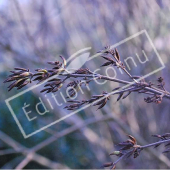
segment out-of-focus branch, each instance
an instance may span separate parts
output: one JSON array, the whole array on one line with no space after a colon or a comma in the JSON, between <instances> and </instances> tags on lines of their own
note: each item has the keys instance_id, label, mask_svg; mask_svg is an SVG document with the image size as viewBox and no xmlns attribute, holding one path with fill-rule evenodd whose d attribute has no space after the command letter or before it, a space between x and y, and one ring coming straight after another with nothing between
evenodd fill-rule
<instances>
[{"instance_id":1,"label":"out-of-focus branch","mask_svg":"<svg viewBox=\"0 0 170 170\"><path fill-rule=\"evenodd\" d=\"M0 139L8 145L12 147L14 150L19 151L17 150L22 150L22 154L26 156L31 152L29 152L30 150L19 143L10 137L6 134L1 131L0 132ZM60 164L52 161L47 158L44 157L36 153L32 153L32 157L31 161L34 161L38 163L43 166L54 169L59 168L66 168L66 166Z\"/></svg>"},{"instance_id":2,"label":"out-of-focus branch","mask_svg":"<svg viewBox=\"0 0 170 170\"><path fill-rule=\"evenodd\" d=\"M60 132L58 132L51 137L42 142L31 149L31 151L35 152L41 149L55 141L60 138L64 136L74 132L78 130L91 124L97 123L101 121L112 120L112 115L103 115L105 116L100 116L93 118L88 119L82 123L78 123L75 125L74 125L71 127Z\"/></svg>"},{"instance_id":3,"label":"out-of-focus branch","mask_svg":"<svg viewBox=\"0 0 170 170\"><path fill-rule=\"evenodd\" d=\"M22 54L22 53L18 51L13 48L12 47L10 44L5 44L1 42L0 41L0 45L1 49L11 53L11 54L15 56L15 59L17 63L20 63L25 65L28 64L28 61L27 62L26 64L25 59L27 59L30 61L34 62L35 63L36 61L37 65L39 63L37 59L37 63L36 60L34 60L25 54ZM21 57L24 58L24 60L21 60Z\"/></svg>"},{"instance_id":4,"label":"out-of-focus branch","mask_svg":"<svg viewBox=\"0 0 170 170\"><path fill-rule=\"evenodd\" d=\"M23 151L20 149L16 150L12 149L7 149L5 150L1 150L0 153L1 157L3 155L14 154L21 153Z\"/></svg>"},{"instance_id":5,"label":"out-of-focus branch","mask_svg":"<svg viewBox=\"0 0 170 170\"><path fill-rule=\"evenodd\" d=\"M74 132L80 129L81 128L89 125L95 123L102 121L113 119L112 118L111 114L110 116L101 116L96 118L92 118L87 120L82 124L78 124L67 129L62 131L55 134L51 137L47 139L31 149L29 149L23 146L17 142L15 141L7 135L0 131L0 139L2 140L9 145L15 149L13 150L22 150L22 152L21 153L27 157L17 166L24 168L23 167L28 163L31 161L35 161L40 164L46 167L52 168L56 168L64 166L60 166L60 164L53 162L46 158L36 153L35 152L39 150L53 142L57 140L57 139Z\"/></svg>"},{"instance_id":6,"label":"out-of-focus branch","mask_svg":"<svg viewBox=\"0 0 170 170\"><path fill-rule=\"evenodd\" d=\"M28 26L24 17L24 15L20 7L18 0L13 0L19 16L20 20L21 23L25 31L26 37L27 35L29 42L30 40L30 43L33 47L35 54L39 55L43 55L43 53L41 53L41 52L37 47L35 43L34 38L32 37L28 28Z\"/></svg>"},{"instance_id":7,"label":"out-of-focus branch","mask_svg":"<svg viewBox=\"0 0 170 170\"><path fill-rule=\"evenodd\" d=\"M21 161L15 169L23 169L32 159L32 154L28 154L23 161Z\"/></svg>"}]
</instances>

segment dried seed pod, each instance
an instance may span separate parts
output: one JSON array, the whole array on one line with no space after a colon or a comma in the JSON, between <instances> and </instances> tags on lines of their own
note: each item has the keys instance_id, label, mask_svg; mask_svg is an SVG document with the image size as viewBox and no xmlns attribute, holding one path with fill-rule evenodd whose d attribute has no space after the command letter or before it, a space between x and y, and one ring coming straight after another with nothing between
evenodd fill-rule
<instances>
[{"instance_id":1,"label":"dried seed pod","mask_svg":"<svg viewBox=\"0 0 170 170\"><path fill-rule=\"evenodd\" d=\"M121 92L123 93L120 93L117 99L117 101L119 101L123 95L125 93Z\"/></svg>"},{"instance_id":2,"label":"dried seed pod","mask_svg":"<svg viewBox=\"0 0 170 170\"><path fill-rule=\"evenodd\" d=\"M117 48L115 50L116 57L119 62L120 60L120 58Z\"/></svg>"},{"instance_id":3,"label":"dried seed pod","mask_svg":"<svg viewBox=\"0 0 170 170\"><path fill-rule=\"evenodd\" d=\"M25 82L21 84L23 85L21 85L16 89L18 90L22 88L28 84L32 82L30 81L32 80L28 79L24 81Z\"/></svg>"},{"instance_id":4,"label":"dried seed pod","mask_svg":"<svg viewBox=\"0 0 170 170\"><path fill-rule=\"evenodd\" d=\"M105 102L105 99L104 99L102 100L101 100L97 102L94 103L93 106L100 105L104 102Z\"/></svg>"},{"instance_id":5,"label":"dried seed pod","mask_svg":"<svg viewBox=\"0 0 170 170\"><path fill-rule=\"evenodd\" d=\"M15 78L11 77L7 78L3 83L10 82L15 80Z\"/></svg>"},{"instance_id":6,"label":"dried seed pod","mask_svg":"<svg viewBox=\"0 0 170 170\"><path fill-rule=\"evenodd\" d=\"M165 146L165 147L170 146L170 143L167 143Z\"/></svg>"},{"instance_id":7,"label":"dried seed pod","mask_svg":"<svg viewBox=\"0 0 170 170\"><path fill-rule=\"evenodd\" d=\"M130 92L126 92L128 93L121 98L124 99L130 95L131 93L131 91L128 91Z\"/></svg>"},{"instance_id":8,"label":"dried seed pod","mask_svg":"<svg viewBox=\"0 0 170 170\"><path fill-rule=\"evenodd\" d=\"M56 62L49 61L51 62L47 62L48 64L53 65L58 65L59 63L59 61L54 61Z\"/></svg>"},{"instance_id":9,"label":"dried seed pod","mask_svg":"<svg viewBox=\"0 0 170 170\"><path fill-rule=\"evenodd\" d=\"M82 68L77 70L73 73L76 74L91 74L90 70L87 68Z\"/></svg>"},{"instance_id":10,"label":"dried seed pod","mask_svg":"<svg viewBox=\"0 0 170 170\"><path fill-rule=\"evenodd\" d=\"M120 89L122 87L118 87L116 88L115 88L111 91L115 91Z\"/></svg>"},{"instance_id":11,"label":"dried seed pod","mask_svg":"<svg viewBox=\"0 0 170 170\"><path fill-rule=\"evenodd\" d=\"M106 163L102 166L105 167L109 167L113 165L113 163L111 162L107 162L109 163Z\"/></svg>"},{"instance_id":12,"label":"dried seed pod","mask_svg":"<svg viewBox=\"0 0 170 170\"><path fill-rule=\"evenodd\" d=\"M103 58L111 62L115 62L111 57L101 56Z\"/></svg>"},{"instance_id":13,"label":"dried seed pod","mask_svg":"<svg viewBox=\"0 0 170 170\"><path fill-rule=\"evenodd\" d=\"M161 83L165 80L161 77L160 77L156 80L160 83Z\"/></svg>"},{"instance_id":14,"label":"dried seed pod","mask_svg":"<svg viewBox=\"0 0 170 170\"><path fill-rule=\"evenodd\" d=\"M17 67L13 68L16 70L29 71L29 69L21 68Z\"/></svg>"},{"instance_id":15,"label":"dried seed pod","mask_svg":"<svg viewBox=\"0 0 170 170\"><path fill-rule=\"evenodd\" d=\"M170 152L170 148L167 148L166 150L161 153L169 153Z\"/></svg>"},{"instance_id":16,"label":"dried seed pod","mask_svg":"<svg viewBox=\"0 0 170 170\"><path fill-rule=\"evenodd\" d=\"M25 72L19 75L22 77L27 77L31 75L31 73L29 72Z\"/></svg>"},{"instance_id":17,"label":"dried seed pod","mask_svg":"<svg viewBox=\"0 0 170 170\"><path fill-rule=\"evenodd\" d=\"M161 136L166 139L166 138L170 138L170 133L166 133Z\"/></svg>"},{"instance_id":18,"label":"dried seed pod","mask_svg":"<svg viewBox=\"0 0 170 170\"><path fill-rule=\"evenodd\" d=\"M62 56L59 57L63 60L63 64L64 68L65 68L67 64L66 59Z\"/></svg>"},{"instance_id":19,"label":"dried seed pod","mask_svg":"<svg viewBox=\"0 0 170 170\"><path fill-rule=\"evenodd\" d=\"M110 62L111 61L107 62L101 65L100 67L102 67L107 66L113 64Z\"/></svg>"},{"instance_id":20,"label":"dried seed pod","mask_svg":"<svg viewBox=\"0 0 170 170\"><path fill-rule=\"evenodd\" d=\"M131 155L132 157L132 155L134 152L134 150L133 150L127 154L126 156L128 159Z\"/></svg>"},{"instance_id":21,"label":"dried seed pod","mask_svg":"<svg viewBox=\"0 0 170 170\"><path fill-rule=\"evenodd\" d=\"M49 80L48 81L48 82L57 81L61 81L61 79L59 78L54 78Z\"/></svg>"},{"instance_id":22,"label":"dried seed pod","mask_svg":"<svg viewBox=\"0 0 170 170\"><path fill-rule=\"evenodd\" d=\"M156 148L160 146L162 144L158 144L153 147Z\"/></svg>"},{"instance_id":23,"label":"dried seed pod","mask_svg":"<svg viewBox=\"0 0 170 170\"><path fill-rule=\"evenodd\" d=\"M17 85L18 81L13 82L9 87L8 85L8 91L10 91Z\"/></svg>"},{"instance_id":24,"label":"dried seed pod","mask_svg":"<svg viewBox=\"0 0 170 170\"><path fill-rule=\"evenodd\" d=\"M98 110L102 108L106 105L107 101L107 100L106 98L103 102L97 109Z\"/></svg>"},{"instance_id":25,"label":"dried seed pod","mask_svg":"<svg viewBox=\"0 0 170 170\"><path fill-rule=\"evenodd\" d=\"M135 149L134 154L134 158L137 158L139 156L140 152L138 149Z\"/></svg>"},{"instance_id":26,"label":"dried seed pod","mask_svg":"<svg viewBox=\"0 0 170 170\"><path fill-rule=\"evenodd\" d=\"M72 102L76 103L80 103L80 101L76 100L70 100L66 101L69 102L74 103Z\"/></svg>"},{"instance_id":27,"label":"dried seed pod","mask_svg":"<svg viewBox=\"0 0 170 170\"><path fill-rule=\"evenodd\" d=\"M137 144L137 142L135 138L133 136L129 135L128 136L133 142L133 144Z\"/></svg>"},{"instance_id":28,"label":"dried seed pod","mask_svg":"<svg viewBox=\"0 0 170 170\"><path fill-rule=\"evenodd\" d=\"M36 71L45 73L49 72L45 69L37 69Z\"/></svg>"}]
</instances>

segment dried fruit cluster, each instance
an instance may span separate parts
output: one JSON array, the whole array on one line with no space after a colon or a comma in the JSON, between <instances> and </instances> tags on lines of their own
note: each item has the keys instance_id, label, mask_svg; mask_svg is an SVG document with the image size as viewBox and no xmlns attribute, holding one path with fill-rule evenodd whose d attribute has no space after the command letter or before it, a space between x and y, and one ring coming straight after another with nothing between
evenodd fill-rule
<instances>
[{"instance_id":1,"label":"dried fruit cluster","mask_svg":"<svg viewBox=\"0 0 170 170\"><path fill-rule=\"evenodd\" d=\"M118 94L117 101L124 99L128 96L133 92L146 94L150 95L143 100L148 103L154 102L158 104L162 102L163 97L170 98L170 93L165 90L165 83L162 77L158 78L158 83L155 87L154 84L150 82L146 82L142 77L138 76L132 76L127 70L122 62L121 62L119 53L118 53L117 49L112 49L108 46L103 50L102 50L97 53L101 53L101 56L106 62L100 66L102 67L111 66L119 68L123 70L126 74L132 81L127 81L119 79L114 78L110 78L101 74L97 74L91 71L87 68L82 68L77 70L73 73L69 73L66 67L67 63L64 57L60 56L62 63L58 61L52 62L47 62L54 67L51 69L44 69L40 68L35 70L37 72L33 73L28 69L22 68L15 68L15 70L10 72L12 73L4 82L4 83L8 82L12 82L9 87L9 91L15 87L18 89L22 88L33 81L38 81L38 83L45 81L47 81L44 88L41 92L51 93L57 92L66 82L68 80L75 79L69 82L66 86L66 88L70 88L68 92L69 96L66 97L69 98L74 97L77 91L79 91L82 85L87 85L96 79L100 79L107 80L115 82L119 82L121 84L129 84L129 86L127 87L120 86L112 90L112 92L104 92L101 94L92 96L92 98L88 100L77 101L71 100L72 104L64 108L71 110L76 109L86 104L99 105L98 109L104 107L107 102L112 95ZM58 74L58 77L53 78Z\"/></svg>"},{"instance_id":2,"label":"dried fruit cluster","mask_svg":"<svg viewBox=\"0 0 170 170\"><path fill-rule=\"evenodd\" d=\"M98 106L98 109L100 109L106 105L112 95L118 94L117 101L124 99L132 93L140 93L148 95L144 100L145 102L150 103L154 103L158 104L161 103L163 98L167 98L170 99L170 93L166 91L165 87L165 83L162 77L158 77L158 84L154 84L151 82L146 82L145 79L139 76L134 76L129 73L125 67L122 61L117 49L112 49L108 46L103 50L99 51L102 58L106 61L100 66L103 67L111 66L119 68L126 74L130 81L127 81L120 79L108 77L104 75L94 73L94 72L87 68L83 68L76 70L72 73L67 70L67 63L64 57L60 56L63 62L56 61L52 62L48 62L48 64L53 65L52 69L44 69L42 68L34 70L37 72L33 73L28 69L22 68L15 68L14 71L11 71L12 74L3 82L13 82L8 86L9 91L15 88L20 89L33 81L37 81L39 83L45 82L46 83L41 93L54 93L58 91L61 87L65 85L69 89L67 98L69 98L67 102L72 104L65 107L68 110L74 110L79 108L84 105L89 104L94 106ZM118 144L118 146L123 146L119 150L112 153L111 155L115 155L119 157L118 161L105 164L104 167L111 167L113 170L119 161L125 157L129 157L132 155L136 158L144 148L153 146L157 147L163 143L167 143L166 145L167 149L163 152L166 153L170 151L170 134L165 134L163 135L153 135L161 140L157 142L152 144L143 146L137 145L137 142L135 138L129 135L129 139L126 141ZM102 92L101 94L93 95L90 99L86 100L71 100L76 94L76 92L80 90L83 85L87 86L88 84L96 79L107 80L111 82L117 82L121 85L110 92ZM67 84L66 80L70 81ZM129 86L123 86L127 84Z\"/></svg>"},{"instance_id":3,"label":"dried fruit cluster","mask_svg":"<svg viewBox=\"0 0 170 170\"><path fill-rule=\"evenodd\" d=\"M138 157L143 149L150 147L152 147L156 148L162 144L165 144L165 148L166 148L163 152L163 153L167 153L170 152L170 133L165 133L167 134L159 135L151 135L154 137L161 139L157 142L142 146L138 145L136 140L133 136L129 135L128 134L129 139L118 144L117 146L121 148L117 151L115 151L109 155L114 155L119 157L120 158L116 160L118 161L106 163L102 166L105 167L111 167L109 168L114 169L116 168L116 164L124 158L128 158L133 155L134 158Z\"/></svg>"}]
</instances>

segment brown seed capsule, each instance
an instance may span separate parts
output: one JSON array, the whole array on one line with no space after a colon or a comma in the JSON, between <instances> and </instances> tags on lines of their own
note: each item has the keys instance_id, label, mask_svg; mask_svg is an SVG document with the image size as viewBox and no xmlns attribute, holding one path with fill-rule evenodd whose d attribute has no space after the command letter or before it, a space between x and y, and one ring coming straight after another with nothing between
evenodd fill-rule
<instances>
[{"instance_id":1,"label":"brown seed capsule","mask_svg":"<svg viewBox=\"0 0 170 170\"><path fill-rule=\"evenodd\" d=\"M107 162L109 163L106 163L102 166L105 167L109 167L113 165L113 163L111 162Z\"/></svg>"},{"instance_id":2,"label":"brown seed capsule","mask_svg":"<svg viewBox=\"0 0 170 170\"><path fill-rule=\"evenodd\" d=\"M66 59L62 56L59 57L63 60L64 69L65 68L67 64Z\"/></svg>"},{"instance_id":3,"label":"brown seed capsule","mask_svg":"<svg viewBox=\"0 0 170 170\"><path fill-rule=\"evenodd\" d=\"M20 76L25 77L29 76L30 74L30 72L25 72L21 74L20 75Z\"/></svg>"}]
</instances>

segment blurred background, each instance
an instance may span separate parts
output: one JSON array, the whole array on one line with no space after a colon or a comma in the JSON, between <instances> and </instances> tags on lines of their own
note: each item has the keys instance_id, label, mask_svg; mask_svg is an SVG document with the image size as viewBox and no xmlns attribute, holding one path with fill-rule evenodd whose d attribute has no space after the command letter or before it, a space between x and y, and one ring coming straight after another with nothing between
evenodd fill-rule
<instances>
[{"instance_id":1,"label":"blurred background","mask_svg":"<svg viewBox=\"0 0 170 170\"><path fill-rule=\"evenodd\" d=\"M4 79L9 75L9 71L16 67L21 67L28 68L32 71L37 68L44 68L48 67L46 63L48 61L58 60L61 54L67 59L76 52L84 48L91 47L90 56L94 55L98 51L108 44L112 45L142 30L146 30L165 65L164 69L146 78L155 81L160 76L164 77L166 84L166 89L170 90L168 84L170 81L169 49L170 39L170 0L95 0L91 1L83 0L0 0L0 83L1 84L0 93L0 167L5 169L22 168L36 169L45 168L94 169L100 168L103 163L114 161L118 158L109 155L112 151L116 150L116 144L127 139L126 133L135 136L139 144L144 145L153 142L157 142L155 138L151 137L152 134L161 134L170 132L169 119L170 121L170 108L169 101L166 99L159 105L144 103L144 97L146 96L133 94L124 100L117 102L114 95L104 108L97 110L93 107L89 107L70 117L61 122L50 127L26 139L23 136L7 106L5 100L19 92L15 90L8 92L7 88L8 84L3 84ZM170 168L170 155L161 154L163 148L159 146L156 150L152 148L142 151L141 155L135 159L131 158L126 159L117 164L117 168L132 169L157 169ZM26 127L33 129L50 122L70 113L62 108L56 106L53 114L40 118L34 125ZM88 98L94 94L100 94L103 90L93 83L89 86L92 90L84 94L84 98ZM20 98L12 102L15 108L16 114L19 114L19 108L23 108L23 102L24 98ZM100 67L102 60L91 61L84 66L94 69ZM34 98L30 97L33 104L38 98L40 89L36 88L34 91ZM126 46L117 48L123 56L127 54L126 50L132 49ZM144 67L137 67L135 73L141 75L146 74ZM139 49L147 48L148 44L143 39L138 45ZM108 83L104 88L109 91L116 85ZM34 83L25 88L32 87ZM154 60L154 54L150 59Z\"/></svg>"}]
</instances>

